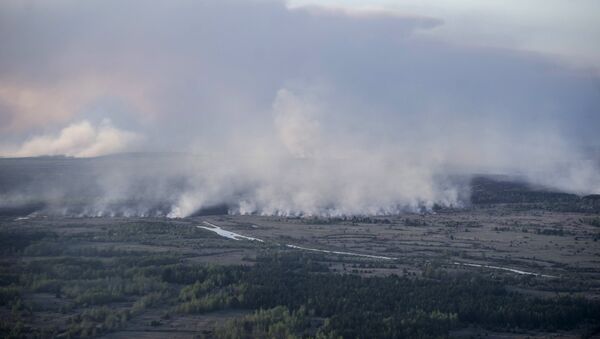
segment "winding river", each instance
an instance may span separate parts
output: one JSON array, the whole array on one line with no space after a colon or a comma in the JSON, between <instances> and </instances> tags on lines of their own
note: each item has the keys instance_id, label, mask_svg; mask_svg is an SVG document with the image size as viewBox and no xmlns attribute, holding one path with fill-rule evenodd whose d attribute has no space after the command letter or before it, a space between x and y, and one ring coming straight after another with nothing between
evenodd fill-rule
<instances>
[{"instance_id":1,"label":"winding river","mask_svg":"<svg viewBox=\"0 0 600 339\"><path fill-rule=\"evenodd\" d=\"M306 247L290 244L284 245L289 248L305 251L315 252L353 256L384 260L395 260L399 258L392 257L373 255L356 253L352 252L326 250ZM199 228L205 229L214 232L223 237L234 240L241 240L256 241L264 243L264 240L258 238L246 236L233 232L225 230L218 226L209 222L205 221L202 223L207 226L196 226ZM491 269L506 271L522 275L531 275L548 278L557 278L557 276L543 274L525 271L506 267L468 263L454 262L453 265L458 265Z\"/></svg>"}]
</instances>

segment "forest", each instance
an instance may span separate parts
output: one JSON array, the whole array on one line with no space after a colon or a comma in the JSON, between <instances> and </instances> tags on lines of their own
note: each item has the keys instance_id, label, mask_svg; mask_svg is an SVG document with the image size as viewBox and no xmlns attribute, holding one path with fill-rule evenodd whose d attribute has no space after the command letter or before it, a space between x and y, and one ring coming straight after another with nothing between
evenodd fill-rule
<instances>
[{"instance_id":1,"label":"forest","mask_svg":"<svg viewBox=\"0 0 600 339\"><path fill-rule=\"evenodd\" d=\"M0 336L10 338L33 337L91 337L124 329L130 321L150 310L159 310L161 319L152 321L151 326L160 328L167 319L190 314L210 314L215 311L242 310L244 314L200 335L209 338L245 338L262 337L285 338L430 338L447 337L452 331L473 326L494 331L577 331L584 337L600 331L600 303L578 296L538 297L510 290L507 286L516 284L532 286L549 283L532 276L516 277L474 271L451 274L432 265L418 275L402 275L374 276L334 272L319 254L314 254L265 248L243 265L195 264L167 251L151 253L118 249L74 246L73 237L48 231L2 230L3 260L0 270L0 306L3 316L0 322ZM103 235L115 239L140 234L167 234L210 240L213 235L199 229L163 224L144 223L105 229L102 233L83 233L77 236L77 243L99 241ZM52 312L65 321L51 321L45 324L35 323L36 316ZM32 295L45 295L56 301L56 309L35 301ZM556 282L555 290L559 291L564 287Z\"/></svg>"}]
</instances>

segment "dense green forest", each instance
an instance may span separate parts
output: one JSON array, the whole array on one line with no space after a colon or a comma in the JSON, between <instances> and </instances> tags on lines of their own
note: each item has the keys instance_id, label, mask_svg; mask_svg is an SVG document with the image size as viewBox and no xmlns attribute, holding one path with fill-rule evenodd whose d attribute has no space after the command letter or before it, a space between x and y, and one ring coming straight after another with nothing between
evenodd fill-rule
<instances>
[{"instance_id":1,"label":"dense green forest","mask_svg":"<svg viewBox=\"0 0 600 339\"><path fill-rule=\"evenodd\" d=\"M0 337L81 337L94 336L123 328L131 320L149 309L160 309L164 319L187 314L201 314L221 310L248 310L248 315L230 321L206 336L221 338L275 337L280 338L427 338L446 337L450 331L470 326L501 331L530 330L554 331L561 330L577 330L581 333L593 333L599 329L600 304L583 298L569 296L542 298L510 291L506 286L517 283L532 285L538 283L535 277L511 277L478 272L449 274L442 270L426 270L424 274L416 276L368 276L333 272L318 255L264 248L256 258L249 259L250 265L216 265L196 264L182 260L180 256L167 252L124 251L119 249L69 246L69 238L47 231L3 231L1 235L5 259L0 269L0 305L8 315L0 321ZM108 230L103 234L108 237L122 237L165 232L199 239L212 236L198 229L174 226L134 225ZM65 324L34 327L29 320L39 312L49 311L26 296L45 292L61 302L55 311L67 318ZM78 236L96 241L100 235L91 233ZM162 326L159 320L152 326Z\"/></svg>"}]
</instances>

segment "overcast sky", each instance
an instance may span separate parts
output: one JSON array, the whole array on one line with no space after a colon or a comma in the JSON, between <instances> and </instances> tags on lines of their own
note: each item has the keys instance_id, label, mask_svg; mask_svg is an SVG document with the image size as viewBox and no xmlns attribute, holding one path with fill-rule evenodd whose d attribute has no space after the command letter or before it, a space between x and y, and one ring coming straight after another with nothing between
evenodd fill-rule
<instances>
[{"instance_id":1,"label":"overcast sky","mask_svg":"<svg viewBox=\"0 0 600 339\"><path fill-rule=\"evenodd\" d=\"M509 155L514 162L530 158L529 146L536 152L552 143L574 152L585 146L598 145L600 93L596 36L598 26L594 1L510 1L343 1L284 2L280 1L137 1L8 1L0 3L0 133L0 151L7 156L54 154L89 156L132 150L182 151L199 153L228 151L242 147L264 148L266 144L295 156L316 152L339 156L350 149L426 147L449 158L479 159L493 167ZM512 143L527 143L527 151L508 148Z\"/></svg>"},{"instance_id":2,"label":"overcast sky","mask_svg":"<svg viewBox=\"0 0 600 339\"><path fill-rule=\"evenodd\" d=\"M344 7L354 9L373 9L394 12L400 15L419 15L441 19L444 24L421 33L454 43L469 45L489 46L535 52L549 55L575 67L592 68L597 72L600 66L600 43L595 42L600 33L600 2L593 0L578 0L574 1L556 0L489 0L485 1L463 0L292 0L288 3L291 7L298 6L315 5Z\"/></svg>"},{"instance_id":3,"label":"overcast sky","mask_svg":"<svg viewBox=\"0 0 600 339\"><path fill-rule=\"evenodd\" d=\"M273 124L272 108L278 92L284 88L300 95L318 96L329 109L327 119L344 119L330 126L350 130L365 124L379 134L399 121L421 124L423 116L435 115L437 119L477 125L485 121L518 130L551 126L574 142L597 143L593 128L598 124L600 44L593 39L599 35L600 2L589 0L511 1L383 1L294 0L288 3L276 1L158 1L151 4L141 1L7 1L0 3L0 130L5 151L39 136L59 138L60 129L88 120L96 134L107 128L128 130L149 138L146 144L153 148L194 148L216 134L263 133Z\"/></svg>"}]
</instances>

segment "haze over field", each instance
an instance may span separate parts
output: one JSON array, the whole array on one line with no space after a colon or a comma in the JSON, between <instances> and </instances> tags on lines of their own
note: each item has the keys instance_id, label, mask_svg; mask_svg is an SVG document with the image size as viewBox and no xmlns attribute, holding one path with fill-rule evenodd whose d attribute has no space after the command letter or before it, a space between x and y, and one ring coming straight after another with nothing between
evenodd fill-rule
<instances>
[{"instance_id":1,"label":"haze over field","mask_svg":"<svg viewBox=\"0 0 600 339\"><path fill-rule=\"evenodd\" d=\"M25 176L21 168L32 165L4 160L4 183L11 172L19 178L0 192L0 206L14 206L38 201L67 210L69 204L84 204L84 214L111 215L123 202L138 201L127 213L141 216L154 209L172 217L186 217L203 208L227 203L231 213L279 215L369 215L468 204L468 188L463 177L475 173L502 173L523 176L532 183L576 194L600 194L600 166L597 150L600 146L600 51L594 37L600 35L600 22L589 13L600 13L597 1L580 1L565 10L562 1L534 2L539 8L524 8L513 0L485 7L458 0L459 6L436 5L425 2L350 1L153 1L5 1L0 4L0 156L27 157L58 155L86 158L125 152L146 152L143 157L58 160L77 175L59 180L50 175ZM179 152L180 156L150 155L155 152ZM564 18L564 23L549 24L555 16Z\"/></svg>"}]
</instances>

